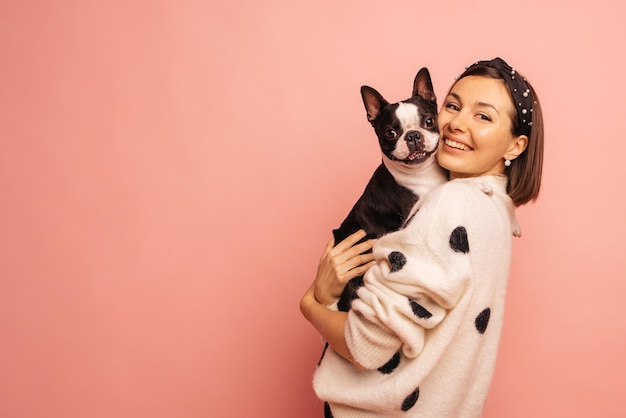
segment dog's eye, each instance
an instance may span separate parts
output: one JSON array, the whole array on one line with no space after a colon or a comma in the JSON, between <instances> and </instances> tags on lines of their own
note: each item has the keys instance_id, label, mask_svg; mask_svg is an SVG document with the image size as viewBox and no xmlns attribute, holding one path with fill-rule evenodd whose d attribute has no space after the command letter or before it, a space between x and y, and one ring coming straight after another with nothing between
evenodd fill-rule
<instances>
[{"instance_id":1,"label":"dog's eye","mask_svg":"<svg viewBox=\"0 0 626 418\"><path fill-rule=\"evenodd\" d=\"M426 118L425 124L427 128L432 128L434 126L434 122L433 118L428 118L427 120Z\"/></svg>"},{"instance_id":2,"label":"dog's eye","mask_svg":"<svg viewBox=\"0 0 626 418\"><path fill-rule=\"evenodd\" d=\"M387 139L394 139L397 137L397 133L394 129L390 128L389 128L385 131L385 135Z\"/></svg>"}]
</instances>

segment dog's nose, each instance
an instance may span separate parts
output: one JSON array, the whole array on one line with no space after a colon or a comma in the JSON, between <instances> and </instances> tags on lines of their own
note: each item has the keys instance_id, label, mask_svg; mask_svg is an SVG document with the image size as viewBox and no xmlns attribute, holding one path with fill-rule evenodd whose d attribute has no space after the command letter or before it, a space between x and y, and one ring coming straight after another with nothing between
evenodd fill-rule
<instances>
[{"instance_id":1,"label":"dog's nose","mask_svg":"<svg viewBox=\"0 0 626 418\"><path fill-rule=\"evenodd\" d=\"M416 131L408 131L406 135L406 140L409 142L415 143L417 146L417 144L421 144L423 141L420 132Z\"/></svg>"}]
</instances>

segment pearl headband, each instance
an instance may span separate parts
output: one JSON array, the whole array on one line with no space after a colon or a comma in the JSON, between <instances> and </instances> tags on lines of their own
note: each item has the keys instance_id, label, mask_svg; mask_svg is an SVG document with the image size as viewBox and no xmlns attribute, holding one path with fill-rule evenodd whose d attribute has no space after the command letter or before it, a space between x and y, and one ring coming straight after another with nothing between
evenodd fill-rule
<instances>
[{"instance_id":1,"label":"pearl headband","mask_svg":"<svg viewBox=\"0 0 626 418\"><path fill-rule=\"evenodd\" d=\"M516 107L518 118L518 122L520 133L524 135L530 135L532 124L532 116L534 99L533 99L531 90L523 77L517 74L516 70L510 66L502 59L498 57L488 61L479 61L465 68L466 70L459 78L463 77L469 70L476 66L484 66L493 68L499 71L507 86L513 98Z\"/></svg>"}]
</instances>

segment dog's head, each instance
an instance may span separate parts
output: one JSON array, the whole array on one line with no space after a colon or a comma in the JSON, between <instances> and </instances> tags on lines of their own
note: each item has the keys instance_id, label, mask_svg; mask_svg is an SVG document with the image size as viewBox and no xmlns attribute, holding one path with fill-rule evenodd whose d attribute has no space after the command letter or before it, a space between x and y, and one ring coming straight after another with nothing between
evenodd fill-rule
<instances>
[{"instance_id":1,"label":"dog's head","mask_svg":"<svg viewBox=\"0 0 626 418\"><path fill-rule=\"evenodd\" d=\"M361 93L367 113L367 118L375 129L383 154L393 161L397 161L406 164L418 164L427 160L436 151L439 140L439 132L437 122L437 104L428 68L422 68L415 77L412 96L408 99L397 103L388 103L379 92L368 86L361 86Z\"/></svg>"}]
</instances>

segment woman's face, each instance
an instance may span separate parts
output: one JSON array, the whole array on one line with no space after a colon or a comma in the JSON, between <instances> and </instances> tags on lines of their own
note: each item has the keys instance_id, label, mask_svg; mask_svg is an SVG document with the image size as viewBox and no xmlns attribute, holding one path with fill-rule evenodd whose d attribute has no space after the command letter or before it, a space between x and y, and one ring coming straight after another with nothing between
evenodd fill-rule
<instances>
[{"instance_id":1,"label":"woman's face","mask_svg":"<svg viewBox=\"0 0 626 418\"><path fill-rule=\"evenodd\" d=\"M494 174L504 174L504 159L515 159L525 148L528 139L524 136L515 136L511 133L512 127L511 115L516 113L504 81L488 77L478 76L467 76L457 81L446 98L439 113L438 122L441 135L441 142L437 152L437 157L440 165L450 171L450 178L467 177Z\"/></svg>"}]
</instances>

